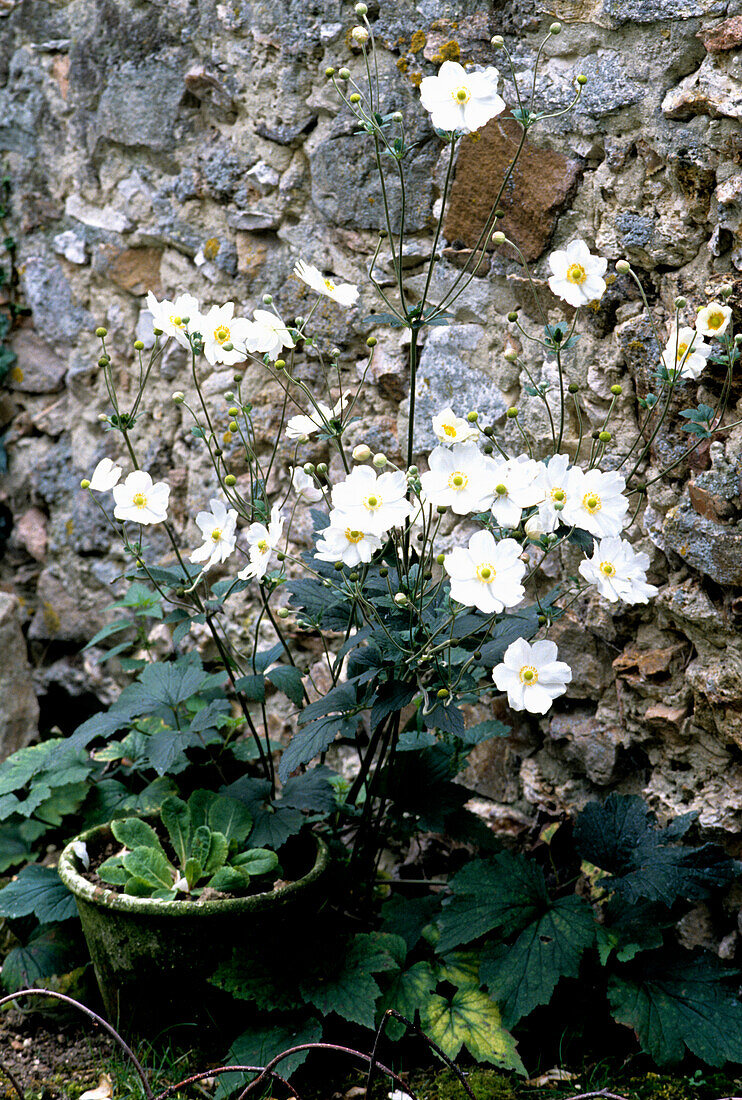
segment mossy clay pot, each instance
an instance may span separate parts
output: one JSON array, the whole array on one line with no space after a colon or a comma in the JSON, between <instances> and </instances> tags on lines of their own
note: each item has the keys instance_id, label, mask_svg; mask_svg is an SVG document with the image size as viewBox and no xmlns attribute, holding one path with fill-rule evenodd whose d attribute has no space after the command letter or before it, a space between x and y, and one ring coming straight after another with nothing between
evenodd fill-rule
<instances>
[{"instance_id":1,"label":"mossy clay pot","mask_svg":"<svg viewBox=\"0 0 742 1100\"><path fill-rule=\"evenodd\" d=\"M270 891L242 897L167 901L129 896L93 883L85 877L74 846L83 841L93 862L113 841L108 823L82 833L64 848L58 864L59 877L74 895L107 1016L112 1023L129 1031L153 1035L177 1023L220 1026L234 1001L207 981L219 965L229 959L235 947L259 938L269 958L272 951L280 951L281 940L297 932L316 915L320 884L328 869L329 851L323 840L308 831L290 840L280 852L284 873L294 873L296 878Z\"/></svg>"}]
</instances>

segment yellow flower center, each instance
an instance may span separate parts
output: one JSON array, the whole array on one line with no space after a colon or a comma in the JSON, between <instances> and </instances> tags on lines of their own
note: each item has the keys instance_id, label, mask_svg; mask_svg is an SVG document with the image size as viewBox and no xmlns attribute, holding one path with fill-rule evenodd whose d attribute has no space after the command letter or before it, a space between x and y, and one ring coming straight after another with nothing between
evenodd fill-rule
<instances>
[{"instance_id":1,"label":"yellow flower center","mask_svg":"<svg viewBox=\"0 0 742 1100\"><path fill-rule=\"evenodd\" d=\"M708 313L706 321L707 327L715 330L721 328L725 322L725 318L723 312L719 310L713 310Z\"/></svg>"},{"instance_id":2,"label":"yellow flower center","mask_svg":"<svg viewBox=\"0 0 742 1100\"><path fill-rule=\"evenodd\" d=\"M589 513L593 514L602 509L602 502L600 497L594 493L588 493L583 498L583 505Z\"/></svg>"},{"instance_id":3,"label":"yellow flower center","mask_svg":"<svg viewBox=\"0 0 742 1100\"><path fill-rule=\"evenodd\" d=\"M461 86L452 93L453 98L460 104L464 104L468 102L471 97L471 94L468 88L464 86Z\"/></svg>"},{"instance_id":4,"label":"yellow flower center","mask_svg":"<svg viewBox=\"0 0 742 1100\"><path fill-rule=\"evenodd\" d=\"M587 280L587 274L584 266L578 263L573 263L567 268L566 277L569 282L577 285L581 285Z\"/></svg>"},{"instance_id":5,"label":"yellow flower center","mask_svg":"<svg viewBox=\"0 0 742 1100\"><path fill-rule=\"evenodd\" d=\"M608 561L604 561L600 563L599 569L605 576L610 577L614 576L616 573L616 569L612 562Z\"/></svg>"},{"instance_id":6,"label":"yellow flower center","mask_svg":"<svg viewBox=\"0 0 742 1100\"><path fill-rule=\"evenodd\" d=\"M566 495L564 491L561 487L554 487L551 491L551 496L552 500L558 503L562 503L566 500Z\"/></svg>"},{"instance_id":7,"label":"yellow flower center","mask_svg":"<svg viewBox=\"0 0 742 1100\"><path fill-rule=\"evenodd\" d=\"M214 332L214 337L219 344L222 345L228 341L230 337L230 329L225 325L220 325Z\"/></svg>"},{"instance_id":8,"label":"yellow flower center","mask_svg":"<svg viewBox=\"0 0 742 1100\"><path fill-rule=\"evenodd\" d=\"M495 488L496 493L501 496L507 495L508 492L506 484L500 483Z\"/></svg>"},{"instance_id":9,"label":"yellow flower center","mask_svg":"<svg viewBox=\"0 0 742 1100\"><path fill-rule=\"evenodd\" d=\"M267 553L270 549L268 541L266 539L262 539L257 542L257 547L261 553Z\"/></svg>"},{"instance_id":10,"label":"yellow flower center","mask_svg":"<svg viewBox=\"0 0 742 1100\"><path fill-rule=\"evenodd\" d=\"M538 680L538 673L535 667L531 666L524 666L520 669L519 676L520 681L526 686L533 686Z\"/></svg>"},{"instance_id":11,"label":"yellow flower center","mask_svg":"<svg viewBox=\"0 0 742 1100\"><path fill-rule=\"evenodd\" d=\"M170 323L175 327L181 329L185 327L184 323L181 317L177 315L170 315L169 318Z\"/></svg>"},{"instance_id":12,"label":"yellow flower center","mask_svg":"<svg viewBox=\"0 0 742 1100\"><path fill-rule=\"evenodd\" d=\"M211 538L215 543L220 541L222 537L222 532L220 528L214 528L211 534Z\"/></svg>"},{"instance_id":13,"label":"yellow flower center","mask_svg":"<svg viewBox=\"0 0 742 1100\"><path fill-rule=\"evenodd\" d=\"M476 567L476 573L479 580L486 584L492 583L496 576L496 571L490 563L482 563Z\"/></svg>"},{"instance_id":14,"label":"yellow flower center","mask_svg":"<svg viewBox=\"0 0 742 1100\"><path fill-rule=\"evenodd\" d=\"M443 431L445 435L451 438L455 438L457 432L455 426L451 424L443 424Z\"/></svg>"},{"instance_id":15,"label":"yellow flower center","mask_svg":"<svg viewBox=\"0 0 742 1100\"><path fill-rule=\"evenodd\" d=\"M366 508L371 511L380 507L381 507L383 502L381 498L374 494L371 494L364 498L363 503Z\"/></svg>"},{"instance_id":16,"label":"yellow flower center","mask_svg":"<svg viewBox=\"0 0 742 1100\"><path fill-rule=\"evenodd\" d=\"M326 288L329 292L334 292L336 289L336 287L332 280L326 278L323 280Z\"/></svg>"},{"instance_id":17,"label":"yellow flower center","mask_svg":"<svg viewBox=\"0 0 742 1100\"><path fill-rule=\"evenodd\" d=\"M454 471L449 477L448 482L448 486L453 489L459 491L467 487L469 479L467 475L460 471Z\"/></svg>"},{"instance_id":18,"label":"yellow flower center","mask_svg":"<svg viewBox=\"0 0 742 1100\"><path fill-rule=\"evenodd\" d=\"M351 543L356 544L360 542L364 537L364 532L347 528L345 532L346 539Z\"/></svg>"},{"instance_id":19,"label":"yellow flower center","mask_svg":"<svg viewBox=\"0 0 742 1100\"><path fill-rule=\"evenodd\" d=\"M685 355L688 349L689 344L685 343L678 344L676 359L677 362L681 362Z\"/></svg>"},{"instance_id":20,"label":"yellow flower center","mask_svg":"<svg viewBox=\"0 0 742 1100\"><path fill-rule=\"evenodd\" d=\"M142 493L135 493L132 499L132 503L135 507L140 508L144 508L147 504L147 500L146 496Z\"/></svg>"}]
</instances>

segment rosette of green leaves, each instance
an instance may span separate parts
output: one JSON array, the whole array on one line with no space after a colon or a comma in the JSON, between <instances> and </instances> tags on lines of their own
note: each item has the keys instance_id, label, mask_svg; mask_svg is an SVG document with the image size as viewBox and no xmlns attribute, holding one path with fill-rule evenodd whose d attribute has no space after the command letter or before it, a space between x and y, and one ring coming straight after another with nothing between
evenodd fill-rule
<instances>
[{"instance_id":1,"label":"rosette of green leaves","mask_svg":"<svg viewBox=\"0 0 742 1100\"><path fill-rule=\"evenodd\" d=\"M177 797L169 797L163 804L159 817L168 834L177 863L169 858L155 829L145 821L135 817L112 821L111 828L114 838L123 845L124 851L108 858L100 866L97 873L104 882L123 887L123 892L130 895L174 901L180 892L198 897L206 887L222 892L243 893L249 890L253 878L271 874L279 868L276 852L263 848L243 848L252 827L252 816L244 804L233 798L204 790L196 790L186 802Z\"/></svg>"}]
</instances>

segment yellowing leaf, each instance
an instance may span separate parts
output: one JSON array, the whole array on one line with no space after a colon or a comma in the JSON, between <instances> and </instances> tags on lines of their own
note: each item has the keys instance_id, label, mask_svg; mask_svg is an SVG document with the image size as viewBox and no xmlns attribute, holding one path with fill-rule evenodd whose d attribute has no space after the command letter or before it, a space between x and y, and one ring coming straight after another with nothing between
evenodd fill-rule
<instances>
[{"instance_id":1,"label":"yellowing leaf","mask_svg":"<svg viewBox=\"0 0 742 1100\"><path fill-rule=\"evenodd\" d=\"M521 1073L525 1076L525 1069L517 1052L515 1041L510 1033L502 1027L500 1012L495 1004L485 993L473 988L466 988L457 991L450 1001L435 994L429 1000L424 1013L423 1028L449 1058L455 1059L464 1045L476 1061L491 1063Z\"/></svg>"}]
</instances>

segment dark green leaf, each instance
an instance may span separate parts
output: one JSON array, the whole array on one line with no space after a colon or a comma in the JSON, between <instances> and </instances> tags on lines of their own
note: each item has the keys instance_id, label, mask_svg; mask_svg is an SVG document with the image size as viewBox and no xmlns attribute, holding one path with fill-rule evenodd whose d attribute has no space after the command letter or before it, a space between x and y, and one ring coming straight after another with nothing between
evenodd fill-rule
<instances>
[{"instance_id":1,"label":"dark green leaf","mask_svg":"<svg viewBox=\"0 0 742 1100\"><path fill-rule=\"evenodd\" d=\"M231 863L234 867L244 871L251 876L258 876L272 873L278 866L278 858L275 852L264 848L255 848L238 854Z\"/></svg>"},{"instance_id":2,"label":"dark green leaf","mask_svg":"<svg viewBox=\"0 0 742 1100\"><path fill-rule=\"evenodd\" d=\"M266 847L276 850L280 848L290 836L296 835L304 825L304 817L299 810L288 807L282 807L274 808L267 807L254 812L254 824L249 836L249 841L252 845Z\"/></svg>"},{"instance_id":3,"label":"dark green leaf","mask_svg":"<svg viewBox=\"0 0 742 1100\"><path fill-rule=\"evenodd\" d=\"M415 696L417 689L416 685L412 685L400 681L390 680L378 686L373 702L369 722L370 731L374 731L389 714L401 711Z\"/></svg>"},{"instance_id":4,"label":"dark green leaf","mask_svg":"<svg viewBox=\"0 0 742 1100\"><path fill-rule=\"evenodd\" d=\"M635 1031L643 1049L660 1065L679 1062L685 1057L686 1049L712 1067L728 1062L742 1063L742 1005L727 987L727 979L732 976L715 957L707 954L694 957L687 953L674 957L658 952L653 955L642 955L640 969L628 976L613 976L609 983L608 994L614 1018Z\"/></svg>"},{"instance_id":5,"label":"dark green leaf","mask_svg":"<svg viewBox=\"0 0 742 1100\"><path fill-rule=\"evenodd\" d=\"M316 756L325 751L337 737L353 737L357 724L356 719L333 714L315 721L299 729L294 735L282 755L279 766L279 775L282 781L286 781L294 770L302 765L310 763Z\"/></svg>"},{"instance_id":6,"label":"dark green leaf","mask_svg":"<svg viewBox=\"0 0 742 1100\"><path fill-rule=\"evenodd\" d=\"M335 789L329 779L336 774L327 766L318 766L290 778L283 785L280 801L282 805L309 812L329 812L335 809L336 805Z\"/></svg>"},{"instance_id":7,"label":"dark green leaf","mask_svg":"<svg viewBox=\"0 0 742 1100\"><path fill-rule=\"evenodd\" d=\"M293 702L298 706L302 704L304 697L304 688L301 670L291 665L277 665L266 674L267 679Z\"/></svg>"},{"instance_id":8,"label":"dark green leaf","mask_svg":"<svg viewBox=\"0 0 742 1100\"><path fill-rule=\"evenodd\" d=\"M127 848L132 850L138 847L147 847L164 854L160 841L154 830L150 825L138 818L129 818L112 821L111 830L116 840Z\"/></svg>"},{"instance_id":9,"label":"dark green leaf","mask_svg":"<svg viewBox=\"0 0 742 1100\"><path fill-rule=\"evenodd\" d=\"M137 880L146 883L150 890L162 889L171 890L174 879L175 871L163 853L148 847L140 847L124 854L122 862L130 876ZM131 892L127 882L126 893Z\"/></svg>"},{"instance_id":10,"label":"dark green leaf","mask_svg":"<svg viewBox=\"0 0 742 1100\"><path fill-rule=\"evenodd\" d=\"M170 797L164 801L160 812L162 821L169 834L170 840L181 867L185 866L190 846L191 826L191 819L190 812L186 803L178 797Z\"/></svg>"},{"instance_id":11,"label":"dark green leaf","mask_svg":"<svg viewBox=\"0 0 742 1100\"><path fill-rule=\"evenodd\" d=\"M252 826L252 815L244 802L230 796L206 790L196 790L187 801L193 829L205 824L213 831L221 833L230 841L234 840L239 844L243 843L249 834Z\"/></svg>"},{"instance_id":12,"label":"dark green leaf","mask_svg":"<svg viewBox=\"0 0 742 1100\"><path fill-rule=\"evenodd\" d=\"M7 824L0 826L0 874L20 863L29 861L33 856L33 844L47 831L47 826L39 821L27 820L12 824Z\"/></svg>"},{"instance_id":13,"label":"dark green leaf","mask_svg":"<svg viewBox=\"0 0 742 1100\"><path fill-rule=\"evenodd\" d=\"M468 728L465 727L463 733L459 735L461 740L468 745L476 745L495 737L508 736L512 729L497 719L489 719Z\"/></svg>"},{"instance_id":14,"label":"dark green leaf","mask_svg":"<svg viewBox=\"0 0 742 1100\"><path fill-rule=\"evenodd\" d=\"M228 893L238 893L250 889L250 874L248 868L225 865L218 870L209 881L209 887L215 890Z\"/></svg>"},{"instance_id":15,"label":"dark green leaf","mask_svg":"<svg viewBox=\"0 0 742 1100\"><path fill-rule=\"evenodd\" d=\"M492 997L501 1006L504 1026L510 1028L539 1005L548 1003L561 977L577 977L582 954L594 943L596 924L591 907L580 897L573 895L555 901L547 911L527 926L512 945L495 944L486 946L482 954L480 977Z\"/></svg>"},{"instance_id":16,"label":"dark green leaf","mask_svg":"<svg viewBox=\"0 0 742 1100\"><path fill-rule=\"evenodd\" d=\"M46 867L40 864L30 864L22 869L17 877L0 890L0 916L12 918L33 915L43 924L59 922L77 917L77 909L74 897L60 879L55 868Z\"/></svg>"},{"instance_id":17,"label":"dark green leaf","mask_svg":"<svg viewBox=\"0 0 742 1100\"><path fill-rule=\"evenodd\" d=\"M244 695L248 702L263 702L265 699L265 683L263 674L243 676L235 681L235 690Z\"/></svg>"},{"instance_id":18,"label":"dark green leaf","mask_svg":"<svg viewBox=\"0 0 742 1100\"><path fill-rule=\"evenodd\" d=\"M439 906L438 897L407 898L395 893L382 907L382 931L402 936L409 951L417 944L425 927L432 919Z\"/></svg>"},{"instance_id":19,"label":"dark green leaf","mask_svg":"<svg viewBox=\"0 0 742 1100\"><path fill-rule=\"evenodd\" d=\"M421 960L395 976L391 984L382 995L378 1008L380 1013L392 1008L414 1023L417 1011L424 1018L429 1007L430 999L436 988L437 978L430 963ZM390 1017L385 1026L385 1033L393 1040L398 1040L404 1035L407 1029L401 1021Z\"/></svg>"},{"instance_id":20,"label":"dark green leaf","mask_svg":"<svg viewBox=\"0 0 742 1100\"><path fill-rule=\"evenodd\" d=\"M687 820L664 829L657 827L653 816L640 797L611 794L604 803L589 803L579 815L575 827L575 841L579 852L593 864L612 873L612 877L601 882L602 887L618 892L630 905L644 898L671 906L677 898L699 900L728 885L739 876L739 865L720 848L709 843L696 848L677 842L687 827Z\"/></svg>"},{"instance_id":21,"label":"dark green leaf","mask_svg":"<svg viewBox=\"0 0 742 1100\"><path fill-rule=\"evenodd\" d=\"M120 855L114 855L103 861L98 868L97 873L99 878L104 882L114 885L124 885L130 876L123 864L123 857Z\"/></svg>"},{"instance_id":22,"label":"dark green leaf","mask_svg":"<svg viewBox=\"0 0 742 1100\"><path fill-rule=\"evenodd\" d=\"M343 957L339 969L334 973L324 972L314 980L306 979L301 982L300 991L306 1003L314 1005L324 1016L333 1011L344 1019L374 1029L376 1002L380 995L380 989L372 975L397 968L399 958L403 958L405 953L404 941L398 937L381 933L361 933L354 936Z\"/></svg>"},{"instance_id":23,"label":"dark green leaf","mask_svg":"<svg viewBox=\"0 0 742 1100\"><path fill-rule=\"evenodd\" d=\"M449 883L454 896L444 902L438 924L441 932L437 949L442 955L461 944L469 943L495 928L504 937L523 929L543 911L548 903L543 874L534 861L504 851L488 861L474 861L453 877Z\"/></svg>"},{"instance_id":24,"label":"dark green leaf","mask_svg":"<svg viewBox=\"0 0 742 1100\"><path fill-rule=\"evenodd\" d=\"M287 1049L306 1043L318 1042L322 1035L322 1025L315 1017L298 1021L295 1025L268 1027L246 1031L234 1042L226 1057L226 1064L263 1066ZM232 1073L221 1075L218 1079L218 1086L215 1094L216 1100L223 1100L241 1090L253 1075ZM282 1078L289 1078L306 1059L309 1051L304 1050L282 1059L275 1070Z\"/></svg>"},{"instance_id":25,"label":"dark green leaf","mask_svg":"<svg viewBox=\"0 0 742 1100\"><path fill-rule=\"evenodd\" d=\"M25 945L13 948L8 953L3 963L1 974L2 982L8 993L43 985L49 978L70 972L79 962L74 938L70 936L68 929L59 924L44 924L35 930Z\"/></svg>"}]
</instances>

